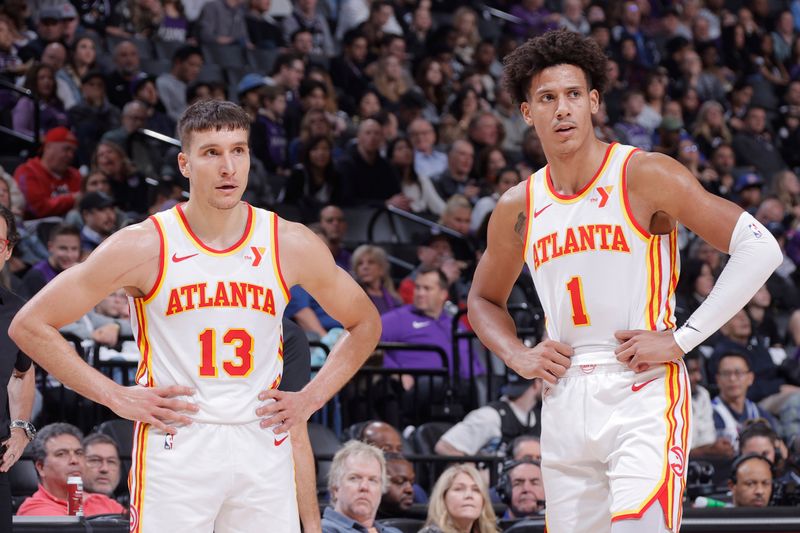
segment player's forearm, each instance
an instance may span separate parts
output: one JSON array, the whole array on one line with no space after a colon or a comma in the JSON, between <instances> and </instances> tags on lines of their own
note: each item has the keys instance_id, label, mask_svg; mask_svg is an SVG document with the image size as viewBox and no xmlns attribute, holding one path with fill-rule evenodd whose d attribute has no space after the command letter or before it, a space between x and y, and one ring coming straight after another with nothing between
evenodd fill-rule
<instances>
[{"instance_id":1,"label":"player's forearm","mask_svg":"<svg viewBox=\"0 0 800 533\"><path fill-rule=\"evenodd\" d=\"M84 362L68 341L64 339L56 329L51 326L31 319L21 311L12 322L9 334L19 348L64 385L90 400L109 406L114 397L113 390L117 385Z\"/></svg>"},{"instance_id":2,"label":"player's forearm","mask_svg":"<svg viewBox=\"0 0 800 533\"><path fill-rule=\"evenodd\" d=\"M316 483L314 459L306 424L299 424L291 428L293 458L295 466L295 479L299 513L304 532L309 533L321 532L321 521L319 507L316 492Z\"/></svg>"},{"instance_id":3,"label":"player's forearm","mask_svg":"<svg viewBox=\"0 0 800 533\"><path fill-rule=\"evenodd\" d=\"M35 368L32 364L28 371L21 373L14 372L8 383L8 398L9 412L11 420L30 420L35 394Z\"/></svg>"},{"instance_id":4,"label":"player's forearm","mask_svg":"<svg viewBox=\"0 0 800 533\"><path fill-rule=\"evenodd\" d=\"M440 439L436 444L434 448L435 453L439 455L450 456L462 456L467 454L459 450L447 442L440 438Z\"/></svg>"},{"instance_id":5,"label":"player's forearm","mask_svg":"<svg viewBox=\"0 0 800 533\"><path fill-rule=\"evenodd\" d=\"M470 324L482 343L505 362L516 352L525 347L521 340L517 337L515 324L507 309L471 292L468 303L468 315Z\"/></svg>"},{"instance_id":6,"label":"player's forearm","mask_svg":"<svg viewBox=\"0 0 800 533\"><path fill-rule=\"evenodd\" d=\"M374 350L380 338L381 324L377 312L374 308L369 311L372 316L349 329L342 335L334 346L324 365L317 375L303 390L309 394L313 407L317 410L323 406L330 398L346 384Z\"/></svg>"}]
</instances>

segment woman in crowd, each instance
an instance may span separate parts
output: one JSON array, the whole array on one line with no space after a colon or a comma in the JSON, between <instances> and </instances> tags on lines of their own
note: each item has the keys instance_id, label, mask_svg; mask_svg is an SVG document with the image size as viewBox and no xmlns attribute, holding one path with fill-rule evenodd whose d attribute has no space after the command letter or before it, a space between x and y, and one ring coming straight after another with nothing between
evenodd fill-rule
<instances>
[{"instance_id":1,"label":"woman in crowd","mask_svg":"<svg viewBox=\"0 0 800 533\"><path fill-rule=\"evenodd\" d=\"M679 323L683 323L702 303L711 291L715 283L715 279L711 269L707 263L697 259L689 259L682 262L681 274L676 289L676 317Z\"/></svg>"},{"instance_id":2,"label":"woman in crowd","mask_svg":"<svg viewBox=\"0 0 800 533\"><path fill-rule=\"evenodd\" d=\"M496 525L496 517L485 484L476 468L470 464L458 464L450 467L442 473L434 486L429 502L428 513L425 526L419 533L495 533L499 530Z\"/></svg>"},{"instance_id":3,"label":"woman in crowd","mask_svg":"<svg viewBox=\"0 0 800 533\"><path fill-rule=\"evenodd\" d=\"M353 253L351 260L352 275L365 291L379 312L383 314L404 304L394 286L390 273L390 266L386 252L378 246L364 244L358 247Z\"/></svg>"},{"instance_id":4,"label":"woman in crowd","mask_svg":"<svg viewBox=\"0 0 800 533\"><path fill-rule=\"evenodd\" d=\"M426 57L422 61L417 69L416 82L419 89L429 104L423 110L423 117L435 124L438 123L439 117L444 112L447 103L449 83L439 61L431 57Z\"/></svg>"},{"instance_id":5,"label":"woman in crowd","mask_svg":"<svg viewBox=\"0 0 800 533\"><path fill-rule=\"evenodd\" d=\"M95 68L97 55L95 42L92 38L85 36L76 40L71 49L68 63L56 73L57 85L57 93L67 111L81 100L81 79L91 70Z\"/></svg>"},{"instance_id":6,"label":"woman in crowd","mask_svg":"<svg viewBox=\"0 0 800 533\"><path fill-rule=\"evenodd\" d=\"M144 179L119 145L109 141L101 141L97 146L93 157L91 167L93 172L101 172L108 178L113 197L117 200L118 206L124 211L129 213L140 214L146 213L148 208L148 200L147 185Z\"/></svg>"},{"instance_id":7,"label":"woman in crowd","mask_svg":"<svg viewBox=\"0 0 800 533\"><path fill-rule=\"evenodd\" d=\"M39 132L34 133L34 99L25 97L21 97L12 111L12 118L14 130L21 133L33 136L42 136L49 130L58 126L67 126L68 122L62 103L56 94L55 72L51 67L41 64L37 64L30 68L26 76L24 85L39 101L39 115L40 119Z\"/></svg>"},{"instance_id":8,"label":"woman in crowd","mask_svg":"<svg viewBox=\"0 0 800 533\"><path fill-rule=\"evenodd\" d=\"M335 169L332 158L333 144L330 137L326 135L318 135L310 138L303 148L300 157L300 163L294 166L285 188L284 202L299 207L302 220L316 221L321 208L332 201L339 185L339 176Z\"/></svg>"},{"instance_id":9,"label":"woman in crowd","mask_svg":"<svg viewBox=\"0 0 800 533\"><path fill-rule=\"evenodd\" d=\"M412 86L408 74L403 67L397 57L392 55L388 55L379 60L377 69L373 79L373 85L379 96L384 106L390 110L396 109L399 103L401 96L407 92Z\"/></svg>"},{"instance_id":10,"label":"woman in crowd","mask_svg":"<svg viewBox=\"0 0 800 533\"><path fill-rule=\"evenodd\" d=\"M399 137L389 144L387 151L387 157L396 174L404 195L410 199L410 209L415 213L440 215L444 209L445 203L437 192L433 184L428 176L419 176L414 169L414 152L410 141L404 137Z\"/></svg>"},{"instance_id":11,"label":"woman in crowd","mask_svg":"<svg viewBox=\"0 0 800 533\"><path fill-rule=\"evenodd\" d=\"M498 146L489 146L478 152L475 166L476 176L480 185L486 188L487 192L497 183L500 171L508 165L507 159L502 149Z\"/></svg>"},{"instance_id":12,"label":"woman in crowd","mask_svg":"<svg viewBox=\"0 0 800 533\"><path fill-rule=\"evenodd\" d=\"M486 223L489 216L492 212L502 194L521 181L521 177L517 169L513 167L505 167L498 172L496 181L494 184L492 193L479 199L472 211L471 215L470 230L475 234Z\"/></svg>"},{"instance_id":13,"label":"woman in crowd","mask_svg":"<svg viewBox=\"0 0 800 533\"><path fill-rule=\"evenodd\" d=\"M651 71L645 78L643 91L645 102L642 112L637 118L637 123L641 125L650 131L656 131L662 120L662 114L666 98L666 89L668 82L665 73L658 71Z\"/></svg>"},{"instance_id":14,"label":"woman in crowd","mask_svg":"<svg viewBox=\"0 0 800 533\"><path fill-rule=\"evenodd\" d=\"M797 223L800 222L800 180L796 174L789 170L784 170L775 174L772 187L775 195L782 202L787 213L791 215L791 226L786 229L792 230L796 229Z\"/></svg>"},{"instance_id":15,"label":"woman in crowd","mask_svg":"<svg viewBox=\"0 0 800 533\"><path fill-rule=\"evenodd\" d=\"M694 130L693 135L701 152L706 158L710 157L714 149L721 144L730 144L732 140L733 136L724 119L724 109L722 105L715 101L706 101L700 108Z\"/></svg>"}]
</instances>

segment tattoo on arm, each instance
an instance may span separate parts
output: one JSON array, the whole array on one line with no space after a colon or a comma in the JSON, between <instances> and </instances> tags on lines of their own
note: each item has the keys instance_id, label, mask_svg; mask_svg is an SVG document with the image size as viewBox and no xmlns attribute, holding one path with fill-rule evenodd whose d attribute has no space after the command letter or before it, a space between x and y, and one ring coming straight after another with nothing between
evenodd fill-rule
<instances>
[{"instance_id":1,"label":"tattoo on arm","mask_svg":"<svg viewBox=\"0 0 800 533\"><path fill-rule=\"evenodd\" d=\"M524 239L527 219L526 213L521 211L518 215L517 220L514 227L514 231L522 238Z\"/></svg>"}]
</instances>

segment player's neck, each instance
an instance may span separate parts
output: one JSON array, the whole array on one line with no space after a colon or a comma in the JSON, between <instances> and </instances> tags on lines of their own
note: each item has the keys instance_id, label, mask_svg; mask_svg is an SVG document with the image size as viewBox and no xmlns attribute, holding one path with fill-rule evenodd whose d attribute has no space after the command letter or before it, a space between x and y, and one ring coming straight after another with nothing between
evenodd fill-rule
<instances>
[{"instance_id":1,"label":"player's neck","mask_svg":"<svg viewBox=\"0 0 800 533\"><path fill-rule=\"evenodd\" d=\"M546 157L548 162L550 175L554 188L558 193L566 195L574 195L579 191L593 178L603 162L608 145L591 135L579 148L572 152L562 153L546 151Z\"/></svg>"},{"instance_id":2,"label":"player's neck","mask_svg":"<svg viewBox=\"0 0 800 533\"><path fill-rule=\"evenodd\" d=\"M206 245L216 249L225 249L236 243L243 235L247 221L248 211L247 205L241 202L231 209L218 209L193 203L189 200L183 207L183 211L194 234Z\"/></svg>"}]
</instances>

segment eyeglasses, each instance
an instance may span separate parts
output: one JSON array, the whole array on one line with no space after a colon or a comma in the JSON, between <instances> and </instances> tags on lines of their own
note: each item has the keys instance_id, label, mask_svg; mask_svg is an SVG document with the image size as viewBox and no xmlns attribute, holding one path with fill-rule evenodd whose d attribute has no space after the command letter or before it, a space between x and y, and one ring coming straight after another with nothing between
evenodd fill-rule
<instances>
[{"instance_id":1,"label":"eyeglasses","mask_svg":"<svg viewBox=\"0 0 800 533\"><path fill-rule=\"evenodd\" d=\"M698 151L698 149L697 145L687 145L689 146L684 146L682 149L683 152L688 153L693 153Z\"/></svg>"},{"instance_id":2,"label":"eyeglasses","mask_svg":"<svg viewBox=\"0 0 800 533\"><path fill-rule=\"evenodd\" d=\"M721 371L717 373L721 378L726 379L736 378L738 380L746 376L751 372L748 370L745 371L741 370L734 370L730 371Z\"/></svg>"}]
</instances>

